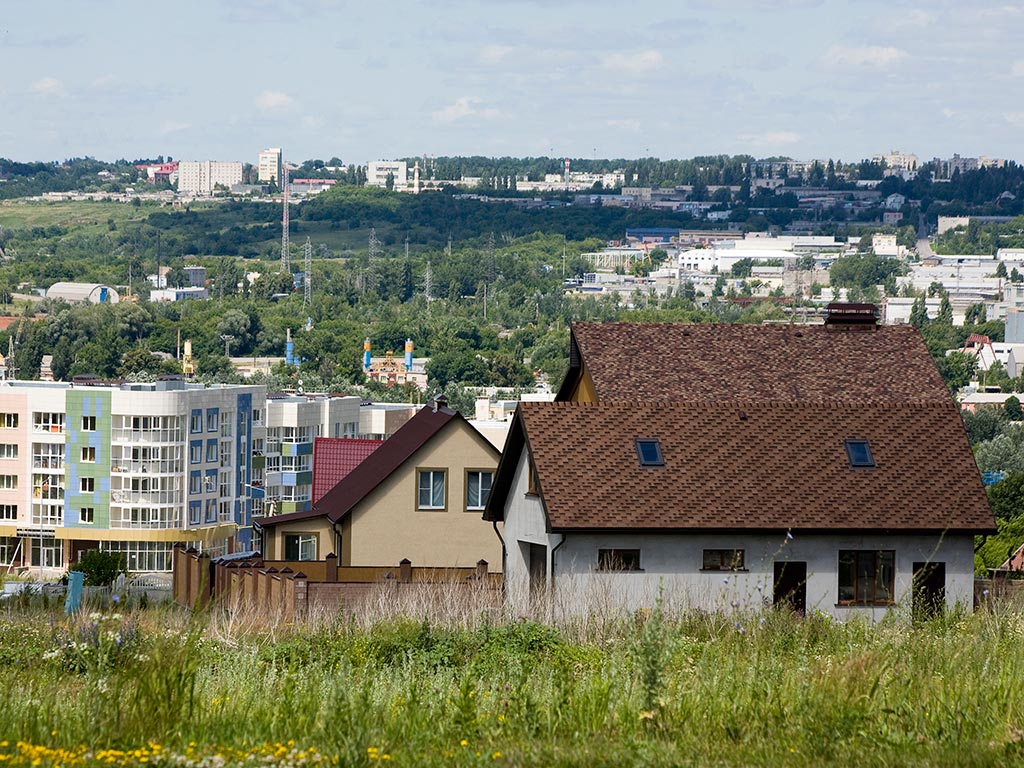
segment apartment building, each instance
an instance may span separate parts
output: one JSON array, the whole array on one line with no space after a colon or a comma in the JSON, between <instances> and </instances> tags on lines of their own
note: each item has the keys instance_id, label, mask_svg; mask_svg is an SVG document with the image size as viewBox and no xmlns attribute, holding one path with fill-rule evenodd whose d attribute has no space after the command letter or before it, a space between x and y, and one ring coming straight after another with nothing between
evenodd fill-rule
<instances>
[{"instance_id":1,"label":"apartment building","mask_svg":"<svg viewBox=\"0 0 1024 768\"><path fill-rule=\"evenodd\" d=\"M258 156L257 177L258 182L263 183L276 182L280 187L282 176L282 150L279 148L271 148L261 151Z\"/></svg>"},{"instance_id":2,"label":"apartment building","mask_svg":"<svg viewBox=\"0 0 1024 768\"><path fill-rule=\"evenodd\" d=\"M367 165L367 179L366 184L369 186L386 187L389 175L392 179L394 189L399 190L405 189L408 182L408 169L406 161L370 161Z\"/></svg>"},{"instance_id":3,"label":"apartment building","mask_svg":"<svg viewBox=\"0 0 1024 768\"><path fill-rule=\"evenodd\" d=\"M241 162L235 161L183 161L179 163L178 176L178 192L207 196L213 194L214 189L219 185L229 190L233 185L241 184L243 179L243 166Z\"/></svg>"},{"instance_id":4,"label":"apartment building","mask_svg":"<svg viewBox=\"0 0 1024 768\"><path fill-rule=\"evenodd\" d=\"M77 560L82 552L93 549L123 552L131 571L169 571L173 542L188 542L216 555L250 548L252 544L253 468L254 447L263 443L262 407L266 396L264 386L206 386L175 379L152 383L0 382L0 568L32 567L51 577Z\"/></svg>"},{"instance_id":5,"label":"apartment building","mask_svg":"<svg viewBox=\"0 0 1024 768\"><path fill-rule=\"evenodd\" d=\"M253 484L263 489L263 498L255 500L254 517L309 511L312 505L313 489L313 458L314 440L318 437L357 437L360 433L360 401L359 397L317 393L303 394L275 393L267 397L262 418L265 425L265 442L255 445Z\"/></svg>"}]
</instances>

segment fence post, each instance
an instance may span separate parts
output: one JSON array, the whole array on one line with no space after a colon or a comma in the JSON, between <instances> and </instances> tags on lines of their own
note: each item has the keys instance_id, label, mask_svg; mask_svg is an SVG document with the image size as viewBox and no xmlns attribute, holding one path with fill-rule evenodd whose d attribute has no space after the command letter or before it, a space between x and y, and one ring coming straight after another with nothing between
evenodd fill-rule
<instances>
[{"instance_id":1,"label":"fence post","mask_svg":"<svg viewBox=\"0 0 1024 768\"><path fill-rule=\"evenodd\" d=\"M488 568L489 564L486 560L482 559L476 563L476 569L475 578L480 581L486 581L488 577Z\"/></svg>"},{"instance_id":2,"label":"fence post","mask_svg":"<svg viewBox=\"0 0 1024 768\"><path fill-rule=\"evenodd\" d=\"M338 566L338 559L336 554L330 552L325 559L325 582L337 582Z\"/></svg>"},{"instance_id":3,"label":"fence post","mask_svg":"<svg viewBox=\"0 0 1024 768\"><path fill-rule=\"evenodd\" d=\"M307 615L308 605L308 580L306 575L300 571L293 576L294 584L294 588L293 592L294 598L294 609L293 616L297 617Z\"/></svg>"},{"instance_id":4,"label":"fence post","mask_svg":"<svg viewBox=\"0 0 1024 768\"><path fill-rule=\"evenodd\" d=\"M411 583L412 579L412 564L410 560L404 557L400 562L400 575L399 579L400 583Z\"/></svg>"}]
</instances>

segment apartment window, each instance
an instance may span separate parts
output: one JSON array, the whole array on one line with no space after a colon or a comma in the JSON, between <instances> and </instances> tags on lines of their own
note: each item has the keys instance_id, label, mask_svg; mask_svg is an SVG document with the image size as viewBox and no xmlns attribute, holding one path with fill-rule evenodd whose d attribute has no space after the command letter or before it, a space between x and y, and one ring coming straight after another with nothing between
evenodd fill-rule
<instances>
[{"instance_id":1,"label":"apartment window","mask_svg":"<svg viewBox=\"0 0 1024 768\"><path fill-rule=\"evenodd\" d=\"M96 463L96 448L92 446L86 446L81 448L81 461L87 463Z\"/></svg>"},{"instance_id":2,"label":"apartment window","mask_svg":"<svg viewBox=\"0 0 1024 768\"><path fill-rule=\"evenodd\" d=\"M64 566L63 557L63 540L57 539L44 539L32 538L30 542L30 565L34 567L60 568Z\"/></svg>"},{"instance_id":3,"label":"apartment window","mask_svg":"<svg viewBox=\"0 0 1024 768\"><path fill-rule=\"evenodd\" d=\"M95 521L94 507L82 507L79 513L80 523L85 524L93 524Z\"/></svg>"},{"instance_id":4,"label":"apartment window","mask_svg":"<svg viewBox=\"0 0 1024 768\"><path fill-rule=\"evenodd\" d=\"M15 521L18 519L18 505L14 504L4 504L0 506L0 520Z\"/></svg>"},{"instance_id":5,"label":"apartment window","mask_svg":"<svg viewBox=\"0 0 1024 768\"><path fill-rule=\"evenodd\" d=\"M467 474L467 498L466 503L467 509L474 510L482 510L486 505L493 479L493 472L489 471L469 471Z\"/></svg>"},{"instance_id":6,"label":"apartment window","mask_svg":"<svg viewBox=\"0 0 1024 768\"><path fill-rule=\"evenodd\" d=\"M216 441L208 441L206 448L206 461L209 463L217 462L218 458L218 445Z\"/></svg>"},{"instance_id":7,"label":"apartment window","mask_svg":"<svg viewBox=\"0 0 1024 768\"><path fill-rule=\"evenodd\" d=\"M189 455L191 464L198 464L202 462L202 455L203 447L201 441L192 441L190 444L190 451Z\"/></svg>"},{"instance_id":8,"label":"apartment window","mask_svg":"<svg viewBox=\"0 0 1024 768\"><path fill-rule=\"evenodd\" d=\"M220 433L221 437L227 437L231 436L231 429L233 420L232 417L232 412L226 411L221 414L220 425Z\"/></svg>"},{"instance_id":9,"label":"apartment window","mask_svg":"<svg viewBox=\"0 0 1024 768\"><path fill-rule=\"evenodd\" d=\"M16 490L18 487L18 475L0 475L0 490Z\"/></svg>"},{"instance_id":10,"label":"apartment window","mask_svg":"<svg viewBox=\"0 0 1024 768\"><path fill-rule=\"evenodd\" d=\"M95 489L95 478L89 477L80 478L80 493L93 493Z\"/></svg>"},{"instance_id":11,"label":"apartment window","mask_svg":"<svg viewBox=\"0 0 1024 768\"><path fill-rule=\"evenodd\" d=\"M13 565L15 553L18 551L20 540L16 537L0 537L0 565L7 566Z\"/></svg>"},{"instance_id":12,"label":"apartment window","mask_svg":"<svg viewBox=\"0 0 1024 768\"><path fill-rule=\"evenodd\" d=\"M189 483L189 494L198 494L202 492L202 475L198 472L190 474Z\"/></svg>"},{"instance_id":13,"label":"apartment window","mask_svg":"<svg viewBox=\"0 0 1024 768\"><path fill-rule=\"evenodd\" d=\"M17 429L19 426L19 414L15 413L0 413L0 428L7 429Z\"/></svg>"},{"instance_id":14,"label":"apartment window","mask_svg":"<svg viewBox=\"0 0 1024 768\"><path fill-rule=\"evenodd\" d=\"M207 410L206 419L206 430L209 432L217 432L219 429L219 411L215 410Z\"/></svg>"},{"instance_id":15,"label":"apartment window","mask_svg":"<svg viewBox=\"0 0 1024 768\"><path fill-rule=\"evenodd\" d=\"M47 432L60 433L64 432L65 414L52 412L38 412L33 414L33 430L41 432Z\"/></svg>"},{"instance_id":16,"label":"apartment window","mask_svg":"<svg viewBox=\"0 0 1024 768\"><path fill-rule=\"evenodd\" d=\"M664 461L659 440L647 438L636 438L635 445L639 460L641 466L664 466Z\"/></svg>"},{"instance_id":17,"label":"apartment window","mask_svg":"<svg viewBox=\"0 0 1024 768\"><path fill-rule=\"evenodd\" d=\"M202 503L198 501L193 502L189 502L189 523L192 525L197 525L201 523L202 507Z\"/></svg>"},{"instance_id":18,"label":"apartment window","mask_svg":"<svg viewBox=\"0 0 1024 768\"><path fill-rule=\"evenodd\" d=\"M81 422L81 427L82 431L96 431L96 416L83 416Z\"/></svg>"},{"instance_id":19,"label":"apartment window","mask_svg":"<svg viewBox=\"0 0 1024 768\"><path fill-rule=\"evenodd\" d=\"M850 550L840 550L839 555L838 580L838 603L842 605L891 605L894 600L895 551L891 550L872 551Z\"/></svg>"},{"instance_id":20,"label":"apartment window","mask_svg":"<svg viewBox=\"0 0 1024 768\"><path fill-rule=\"evenodd\" d=\"M257 424L262 421L262 411L259 409L254 409L252 412L252 421Z\"/></svg>"},{"instance_id":21,"label":"apartment window","mask_svg":"<svg viewBox=\"0 0 1024 768\"><path fill-rule=\"evenodd\" d=\"M598 549L598 571L640 571L640 549Z\"/></svg>"},{"instance_id":22,"label":"apartment window","mask_svg":"<svg viewBox=\"0 0 1024 768\"><path fill-rule=\"evenodd\" d=\"M190 418L190 433L198 433L202 432L203 422L203 415L201 410L192 410Z\"/></svg>"},{"instance_id":23,"label":"apartment window","mask_svg":"<svg viewBox=\"0 0 1024 768\"><path fill-rule=\"evenodd\" d=\"M727 570L743 570L745 567L745 551L742 549L703 549L702 570L710 570L714 571Z\"/></svg>"},{"instance_id":24,"label":"apartment window","mask_svg":"<svg viewBox=\"0 0 1024 768\"><path fill-rule=\"evenodd\" d=\"M313 561L317 559L317 536L313 534L284 535L284 559L290 561Z\"/></svg>"},{"instance_id":25,"label":"apartment window","mask_svg":"<svg viewBox=\"0 0 1024 768\"><path fill-rule=\"evenodd\" d=\"M217 501L214 499L207 499L205 506L205 523L217 523Z\"/></svg>"},{"instance_id":26,"label":"apartment window","mask_svg":"<svg viewBox=\"0 0 1024 768\"><path fill-rule=\"evenodd\" d=\"M18 444L0 444L0 460L14 460L18 458Z\"/></svg>"},{"instance_id":27,"label":"apartment window","mask_svg":"<svg viewBox=\"0 0 1024 768\"><path fill-rule=\"evenodd\" d=\"M446 474L444 470L419 470L418 475L418 509L445 509L445 486Z\"/></svg>"},{"instance_id":28,"label":"apartment window","mask_svg":"<svg viewBox=\"0 0 1024 768\"><path fill-rule=\"evenodd\" d=\"M863 440L847 439L844 443L850 466L857 468L872 468L876 466L867 440Z\"/></svg>"}]
</instances>

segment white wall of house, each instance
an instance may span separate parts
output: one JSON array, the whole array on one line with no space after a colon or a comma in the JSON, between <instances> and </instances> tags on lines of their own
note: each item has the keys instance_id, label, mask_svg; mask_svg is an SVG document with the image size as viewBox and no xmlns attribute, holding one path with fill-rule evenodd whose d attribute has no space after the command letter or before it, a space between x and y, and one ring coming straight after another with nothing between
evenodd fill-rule
<instances>
[{"instance_id":1,"label":"white wall of house","mask_svg":"<svg viewBox=\"0 0 1024 768\"><path fill-rule=\"evenodd\" d=\"M525 450L507 501L504 534L506 551L505 576L508 607L517 614L531 611L529 544L546 547L546 584L532 594L534 611L540 595L549 600L554 615L627 611L653 606L660 590L665 608L672 610L749 611L772 605L775 561L807 563L806 610L823 612L839 619L856 617L879 621L892 607L838 605L838 563L840 550L895 551L894 591L897 611L910 615L910 593L915 562L945 563L946 607L972 609L974 572L973 537L948 535L799 534L790 539L784 534L566 534L547 534L541 498L527 495L528 476ZM600 549L639 549L641 572L604 572L597 570ZM702 571L704 549L744 549L745 571Z\"/></svg>"}]
</instances>

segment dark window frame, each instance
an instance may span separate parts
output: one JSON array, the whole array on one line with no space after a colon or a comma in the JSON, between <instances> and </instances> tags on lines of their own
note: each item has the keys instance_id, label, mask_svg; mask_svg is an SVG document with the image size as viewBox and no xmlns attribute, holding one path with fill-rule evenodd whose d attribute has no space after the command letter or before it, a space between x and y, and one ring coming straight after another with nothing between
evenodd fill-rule
<instances>
[{"instance_id":1,"label":"dark window frame","mask_svg":"<svg viewBox=\"0 0 1024 768\"><path fill-rule=\"evenodd\" d=\"M837 561L837 606L890 606L895 604L895 581L896 563L895 550L839 550Z\"/></svg>"},{"instance_id":2,"label":"dark window frame","mask_svg":"<svg viewBox=\"0 0 1024 768\"><path fill-rule=\"evenodd\" d=\"M665 465L664 457L659 438L643 438L639 437L634 439L634 444L641 467L661 467ZM645 448L653 448L655 455L654 457L645 456Z\"/></svg>"},{"instance_id":3,"label":"dark window frame","mask_svg":"<svg viewBox=\"0 0 1024 768\"><path fill-rule=\"evenodd\" d=\"M702 571L745 571L745 550L741 548L705 548L702 552ZM717 564L708 561L717 559ZM717 558L713 556L717 552Z\"/></svg>"},{"instance_id":4,"label":"dark window frame","mask_svg":"<svg viewBox=\"0 0 1024 768\"><path fill-rule=\"evenodd\" d=\"M851 468L874 468L877 466L870 447L869 441L865 439L845 439L844 444L849 464ZM856 453L863 450L862 454Z\"/></svg>"},{"instance_id":5,"label":"dark window frame","mask_svg":"<svg viewBox=\"0 0 1024 768\"><path fill-rule=\"evenodd\" d=\"M598 555L597 572L642 572L641 561L641 550L637 548L599 548Z\"/></svg>"}]
</instances>

